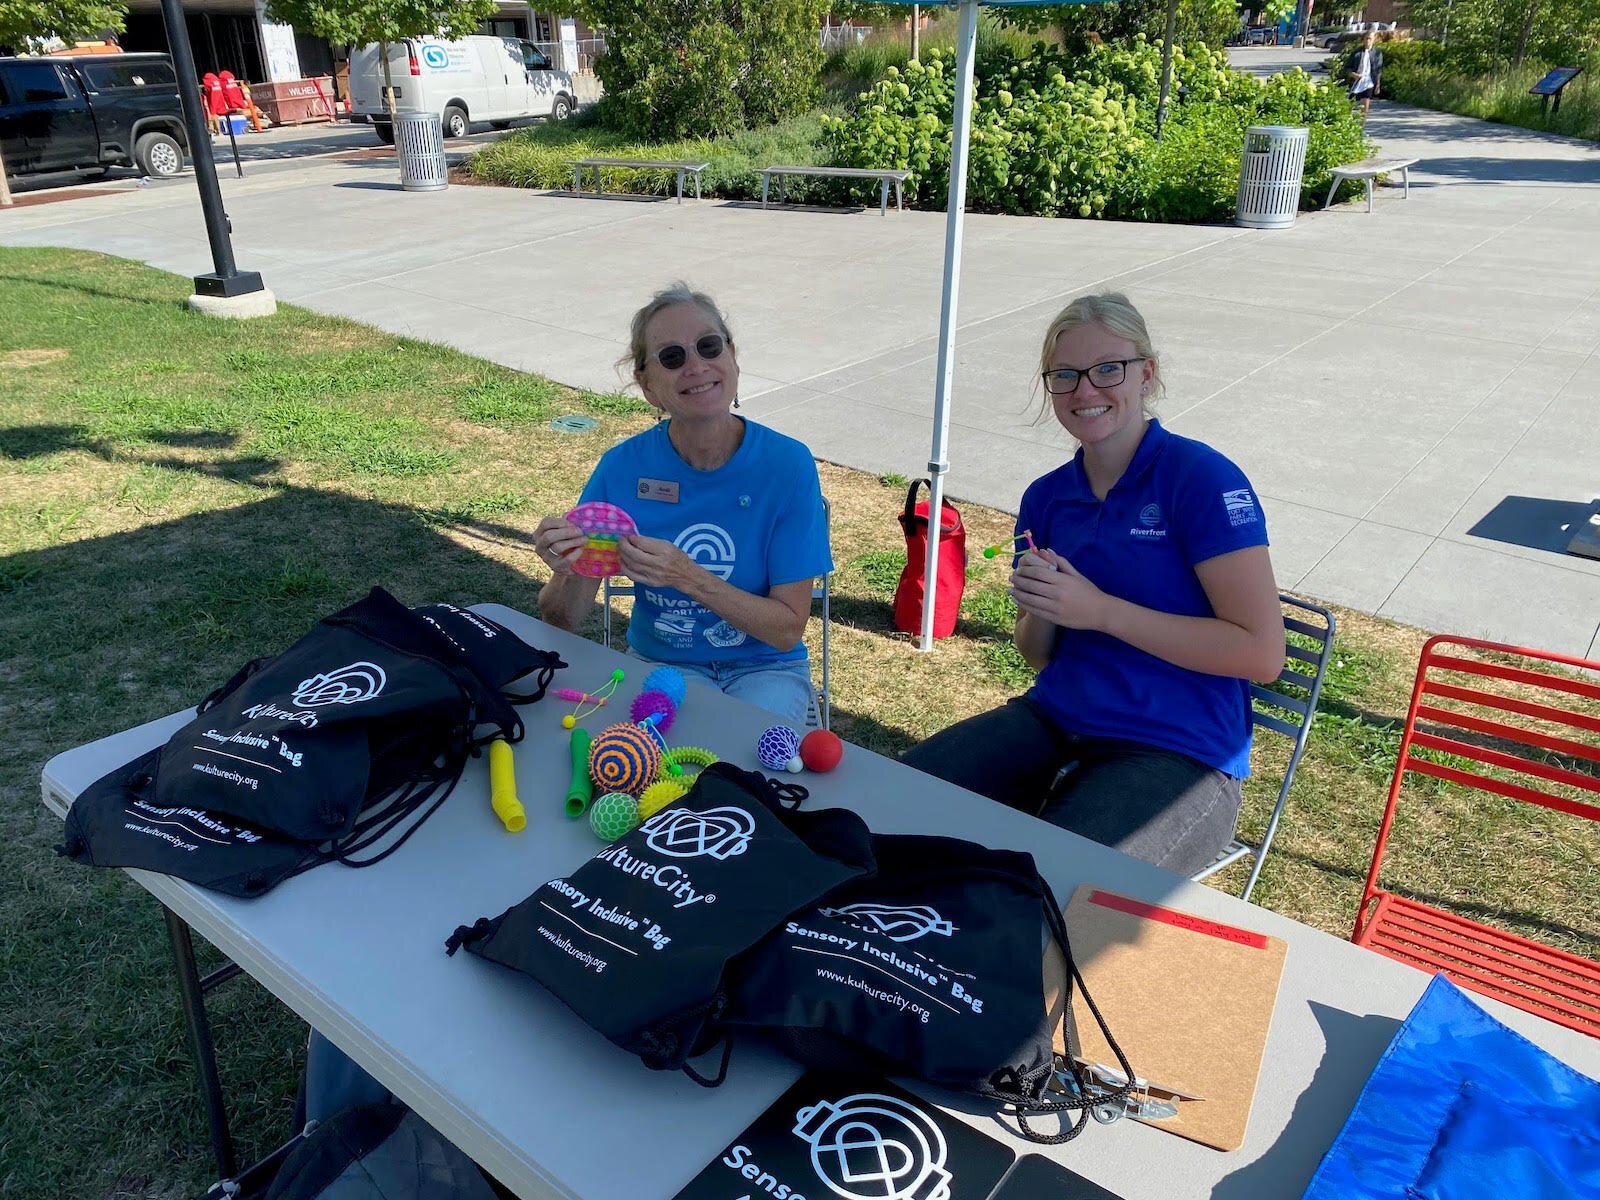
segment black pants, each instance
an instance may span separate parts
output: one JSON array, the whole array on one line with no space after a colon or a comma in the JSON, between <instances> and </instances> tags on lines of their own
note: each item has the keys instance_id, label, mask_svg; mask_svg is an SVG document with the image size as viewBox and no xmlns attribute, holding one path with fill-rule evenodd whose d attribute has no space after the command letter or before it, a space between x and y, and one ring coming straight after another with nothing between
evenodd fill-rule
<instances>
[{"instance_id":1,"label":"black pants","mask_svg":"<svg viewBox=\"0 0 1600 1200\"><path fill-rule=\"evenodd\" d=\"M1019 696L998 709L976 715L940 732L902 756L906 764L1158 866L1188 876L1211 862L1233 837L1241 799L1239 780L1191 757L1130 740L1082 737L1060 729L1034 700ZM1053 786L1064 767L1069 772L1060 787Z\"/></svg>"}]
</instances>

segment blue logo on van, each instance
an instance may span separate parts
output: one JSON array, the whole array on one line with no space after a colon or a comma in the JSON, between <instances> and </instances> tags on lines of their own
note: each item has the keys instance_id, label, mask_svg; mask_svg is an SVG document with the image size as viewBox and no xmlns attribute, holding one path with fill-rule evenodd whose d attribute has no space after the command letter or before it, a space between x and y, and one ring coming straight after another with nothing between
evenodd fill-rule
<instances>
[{"instance_id":1,"label":"blue logo on van","mask_svg":"<svg viewBox=\"0 0 1600 1200\"><path fill-rule=\"evenodd\" d=\"M425 64L434 69L442 69L448 66L449 62L448 51L443 46L429 45L423 48L422 59Z\"/></svg>"}]
</instances>

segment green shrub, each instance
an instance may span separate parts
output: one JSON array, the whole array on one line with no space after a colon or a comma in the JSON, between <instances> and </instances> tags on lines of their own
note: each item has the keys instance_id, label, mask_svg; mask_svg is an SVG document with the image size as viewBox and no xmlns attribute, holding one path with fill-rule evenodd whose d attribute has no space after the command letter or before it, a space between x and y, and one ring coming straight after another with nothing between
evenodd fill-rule
<instances>
[{"instance_id":1,"label":"green shrub","mask_svg":"<svg viewBox=\"0 0 1600 1200\"><path fill-rule=\"evenodd\" d=\"M1160 143L1153 139L1159 88L1160 50L1140 37L1125 47L1097 47L1081 55L1036 43L1024 52L999 46L978 66L968 169L968 204L976 211L1190 221L1223 219L1233 211L1244 128L1253 124L1306 125L1310 130L1303 203L1308 204L1329 182L1329 168L1364 156L1360 124L1342 90L1317 83L1300 70L1262 80L1229 69L1224 55L1202 45L1174 50L1173 92L1184 102L1174 104ZM824 142L841 165L907 168L909 193L920 203L938 208L947 194L954 66L948 55L935 50L902 68L888 67L887 76L861 95L854 114L823 121Z\"/></svg>"},{"instance_id":2,"label":"green shrub","mask_svg":"<svg viewBox=\"0 0 1600 1200\"><path fill-rule=\"evenodd\" d=\"M760 198L759 168L775 164L812 165L829 161L821 141L823 112L812 112L791 120L718 138L652 142L629 138L597 127L573 128L571 122L530 127L494 142L474 155L466 164L474 177L484 182L539 189L563 189L572 187L574 159L593 156L656 159L691 159L711 163L702 174L702 196L730 199ZM602 183L606 190L658 195L674 194L676 172L618 168L602 169ZM790 180L788 197L800 201L831 199L839 192L820 181ZM584 170L584 187L592 187L593 170Z\"/></svg>"},{"instance_id":3,"label":"green shrub","mask_svg":"<svg viewBox=\"0 0 1600 1200\"><path fill-rule=\"evenodd\" d=\"M608 52L597 59L595 69L606 91L597 118L615 132L637 138L713 137L802 114L816 101L822 56L816 33L829 0L581 0L576 14L608 32Z\"/></svg>"}]
</instances>

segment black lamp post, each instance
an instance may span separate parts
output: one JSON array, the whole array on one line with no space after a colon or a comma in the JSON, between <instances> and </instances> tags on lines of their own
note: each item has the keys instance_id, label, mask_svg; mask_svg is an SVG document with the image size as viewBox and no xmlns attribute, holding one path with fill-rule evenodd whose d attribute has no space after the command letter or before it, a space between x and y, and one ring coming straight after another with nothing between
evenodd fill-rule
<instances>
[{"instance_id":1,"label":"black lamp post","mask_svg":"<svg viewBox=\"0 0 1600 1200\"><path fill-rule=\"evenodd\" d=\"M235 263L230 235L231 227L224 209L212 154L209 128L198 91L198 77L188 36L181 0L161 0L161 10L176 73L198 188L214 265L214 272L193 277L197 296L229 299L267 290L259 273L239 270Z\"/></svg>"}]
</instances>

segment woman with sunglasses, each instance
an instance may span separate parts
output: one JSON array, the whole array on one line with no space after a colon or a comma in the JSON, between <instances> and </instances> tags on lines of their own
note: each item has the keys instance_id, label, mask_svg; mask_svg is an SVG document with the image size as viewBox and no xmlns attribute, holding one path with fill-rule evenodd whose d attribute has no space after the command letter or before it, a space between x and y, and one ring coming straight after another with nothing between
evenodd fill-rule
<instances>
[{"instance_id":1,"label":"woman with sunglasses","mask_svg":"<svg viewBox=\"0 0 1600 1200\"><path fill-rule=\"evenodd\" d=\"M735 346L724 317L710 298L679 283L653 296L632 321L629 353L623 358L646 399L665 419L605 453L582 492L581 501L607 501L628 511L640 530L619 543L622 572L638 585L628 633L630 653L649 661L672 664L689 676L798 723L805 718L813 693L803 633L810 614L814 579L833 569L817 466L804 444L735 414L739 377ZM539 611L545 621L570 630L582 622L595 603L599 580L574 573L572 565L587 541L584 531L559 516L543 518L536 532L536 549L553 574L539 594Z\"/></svg>"},{"instance_id":2,"label":"woman with sunglasses","mask_svg":"<svg viewBox=\"0 0 1600 1200\"><path fill-rule=\"evenodd\" d=\"M1149 400L1161 387L1159 363L1143 318L1122 294L1108 293L1077 298L1056 317L1044 336L1040 366L1048 406L1079 447L1068 462L1029 485L1019 507L1018 550L1010 585L1019 610L1014 643L1039 676L1032 690L1001 707L957 723L907 753L906 763L1132 855L1187 875L1208 864L1233 836L1250 749L1249 680L1272 681L1283 667L1284 629L1263 519L1253 488L1240 469L1213 448L1167 431L1149 412Z\"/></svg>"}]
</instances>

